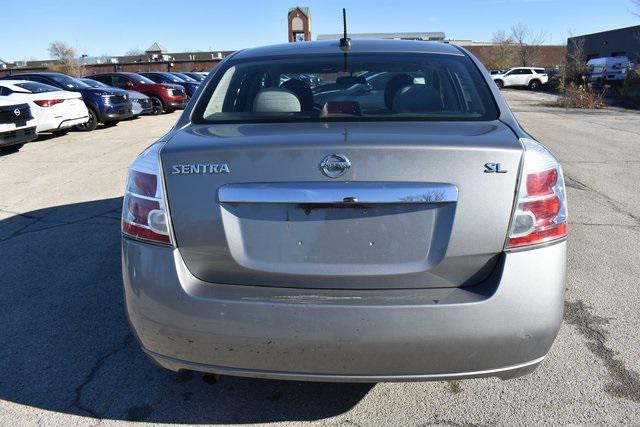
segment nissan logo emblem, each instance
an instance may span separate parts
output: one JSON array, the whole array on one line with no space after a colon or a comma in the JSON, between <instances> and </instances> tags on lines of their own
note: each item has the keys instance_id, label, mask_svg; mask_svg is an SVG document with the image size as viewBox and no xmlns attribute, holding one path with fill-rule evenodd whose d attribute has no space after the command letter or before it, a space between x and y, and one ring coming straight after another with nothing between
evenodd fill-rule
<instances>
[{"instance_id":1,"label":"nissan logo emblem","mask_svg":"<svg viewBox=\"0 0 640 427\"><path fill-rule=\"evenodd\" d=\"M21 113L19 109L16 108L14 111L15 116L20 116Z\"/></svg>"},{"instance_id":2,"label":"nissan logo emblem","mask_svg":"<svg viewBox=\"0 0 640 427\"><path fill-rule=\"evenodd\" d=\"M324 175L330 178L337 178L343 175L351 166L351 162L345 155L333 153L328 155L323 158L319 165L320 169Z\"/></svg>"}]
</instances>

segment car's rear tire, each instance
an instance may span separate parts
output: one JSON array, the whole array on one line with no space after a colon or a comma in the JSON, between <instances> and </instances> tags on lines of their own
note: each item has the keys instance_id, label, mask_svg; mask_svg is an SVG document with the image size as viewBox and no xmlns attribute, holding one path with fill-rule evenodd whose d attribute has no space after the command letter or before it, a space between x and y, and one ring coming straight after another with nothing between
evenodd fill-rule
<instances>
[{"instance_id":1,"label":"car's rear tire","mask_svg":"<svg viewBox=\"0 0 640 427\"><path fill-rule=\"evenodd\" d=\"M536 90L540 88L541 84L541 83L539 80L535 79L530 81L529 85L528 85L530 90Z\"/></svg>"},{"instance_id":2,"label":"car's rear tire","mask_svg":"<svg viewBox=\"0 0 640 427\"><path fill-rule=\"evenodd\" d=\"M89 119L86 123L78 125L76 125L76 129L79 131L86 132L92 131L96 129L98 125L98 120L97 113L93 109L92 107L88 107L88 111Z\"/></svg>"},{"instance_id":3,"label":"car's rear tire","mask_svg":"<svg viewBox=\"0 0 640 427\"><path fill-rule=\"evenodd\" d=\"M501 80L495 80L495 82L496 86L500 89L503 89L504 87L504 82Z\"/></svg>"},{"instance_id":4,"label":"car's rear tire","mask_svg":"<svg viewBox=\"0 0 640 427\"><path fill-rule=\"evenodd\" d=\"M150 97L153 106L153 110L151 111L150 115L157 115L161 114L164 110L164 105L161 99L157 97Z\"/></svg>"}]
</instances>

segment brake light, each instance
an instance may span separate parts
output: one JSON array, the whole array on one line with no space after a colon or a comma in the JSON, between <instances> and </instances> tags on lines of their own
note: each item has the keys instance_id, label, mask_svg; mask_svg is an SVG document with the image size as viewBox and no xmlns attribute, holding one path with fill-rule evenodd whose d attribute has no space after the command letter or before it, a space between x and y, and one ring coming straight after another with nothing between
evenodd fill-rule
<instances>
[{"instance_id":1,"label":"brake light","mask_svg":"<svg viewBox=\"0 0 640 427\"><path fill-rule=\"evenodd\" d=\"M169 231L169 224L164 195L162 187L158 154L162 144L158 142L145 150L134 162L130 167L123 205L122 218L122 231L123 235L151 242L170 245L172 241Z\"/></svg>"},{"instance_id":2,"label":"brake light","mask_svg":"<svg viewBox=\"0 0 640 427\"><path fill-rule=\"evenodd\" d=\"M38 106L43 107L50 107L64 102L66 100L62 99L50 99L48 100L38 100L34 101Z\"/></svg>"},{"instance_id":3,"label":"brake light","mask_svg":"<svg viewBox=\"0 0 640 427\"><path fill-rule=\"evenodd\" d=\"M506 247L511 248L538 244L559 239L567 236L567 210L566 193L562 169L558 161L549 151L536 141L528 138L520 138L525 148L524 159L517 202Z\"/></svg>"}]
</instances>

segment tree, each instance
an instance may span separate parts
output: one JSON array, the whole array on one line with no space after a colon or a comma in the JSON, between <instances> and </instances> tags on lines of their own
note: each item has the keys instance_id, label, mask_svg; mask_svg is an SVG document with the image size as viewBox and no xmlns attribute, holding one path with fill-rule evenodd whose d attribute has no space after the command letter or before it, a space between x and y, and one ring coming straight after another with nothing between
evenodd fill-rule
<instances>
[{"instance_id":1,"label":"tree","mask_svg":"<svg viewBox=\"0 0 640 427\"><path fill-rule=\"evenodd\" d=\"M134 48L132 48L125 52L125 55L128 56L140 56L144 54L144 51L137 46Z\"/></svg>"},{"instance_id":2,"label":"tree","mask_svg":"<svg viewBox=\"0 0 640 427\"><path fill-rule=\"evenodd\" d=\"M585 43L584 37L569 37L567 47L567 66L570 71L577 72L582 72L586 66Z\"/></svg>"},{"instance_id":3,"label":"tree","mask_svg":"<svg viewBox=\"0 0 640 427\"><path fill-rule=\"evenodd\" d=\"M541 45L545 42L546 38L545 32L534 33L525 24L516 24L511 28L510 37L512 39L513 43L515 59L519 66L535 66L537 61L539 60Z\"/></svg>"},{"instance_id":4,"label":"tree","mask_svg":"<svg viewBox=\"0 0 640 427\"><path fill-rule=\"evenodd\" d=\"M58 41L54 42L50 43L48 50L50 55L53 59L57 60L57 64L51 66L50 68L60 72L74 76L83 76L84 66L78 58L77 55L76 50L64 42Z\"/></svg>"},{"instance_id":5,"label":"tree","mask_svg":"<svg viewBox=\"0 0 640 427\"><path fill-rule=\"evenodd\" d=\"M486 65L489 69L502 69L509 68L513 61L514 51L513 40L508 36L504 30L499 30L493 34L492 45L489 56L490 57Z\"/></svg>"}]
</instances>

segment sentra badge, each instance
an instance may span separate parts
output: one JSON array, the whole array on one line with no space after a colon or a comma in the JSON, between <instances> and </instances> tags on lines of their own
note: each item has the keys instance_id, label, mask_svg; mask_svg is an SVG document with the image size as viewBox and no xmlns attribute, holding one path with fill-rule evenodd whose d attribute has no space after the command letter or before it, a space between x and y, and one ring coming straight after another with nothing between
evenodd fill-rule
<instances>
[{"instance_id":1,"label":"sentra badge","mask_svg":"<svg viewBox=\"0 0 640 427\"><path fill-rule=\"evenodd\" d=\"M204 164L185 164L173 165L171 173L173 175L178 175L197 174L201 175L224 174L230 173L230 169L227 163L208 163Z\"/></svg>"}]
</instances>

